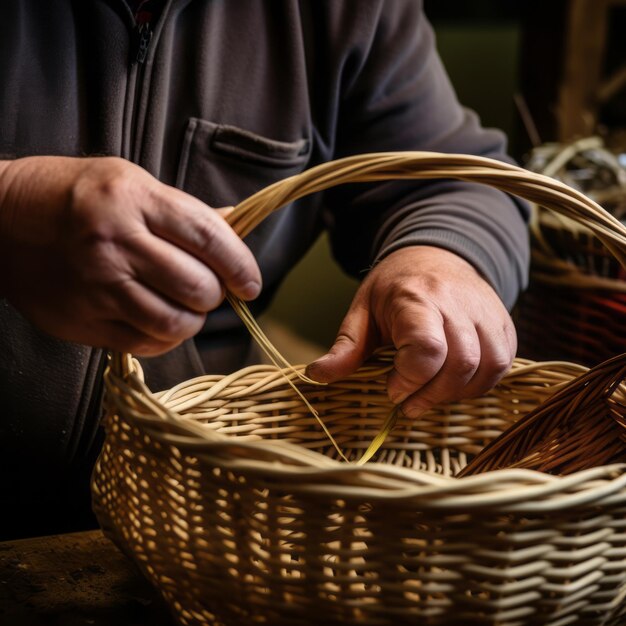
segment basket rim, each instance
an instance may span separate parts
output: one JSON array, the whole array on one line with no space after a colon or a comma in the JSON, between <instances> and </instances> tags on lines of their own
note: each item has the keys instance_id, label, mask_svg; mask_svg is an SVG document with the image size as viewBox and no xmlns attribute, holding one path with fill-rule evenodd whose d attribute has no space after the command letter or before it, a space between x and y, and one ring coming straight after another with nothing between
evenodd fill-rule
<instances>
[{"instance_id":1,"label":"basket rim","mask_svg":"<svg viewBox=\"0 0 626 626\"><path fill-rule=\"evenodd\" d=\"M344 183L418 179L442 179L452 178L472 183L482 183L535 203L585 223L622 265L626 267L626 226L588 197L558 181L505 162L479 156L419 151L375 153L356 155L321 164L268 186L237 205L227 218L230 225L243 238L268 215L278 208L307 195ZM297 475L296 469L311 468L339 476L351 475L353 489L364 476L380 482L380 475L388 476L389 468L375 463L355 466L330 459L314 451L278 440L271 442L267 440L237 442L235 437L208 431L199 425L174 416L173 412L159 403L146 386L124 367L130 362L130 354L116 354L110 364L120 375L112 389L121 389L123 394L109 393L111 408L118 406L127 419L135 419L166 443L173 429L185 440L211 454L216 463L241 469L245 466L252 472L261 465L266 473L278 467L283 478ZM576 480L578 473L547 478L543 473L528 470L499 470L486 475L504 477L510 472L512 482L506 483L509 490L514 483L518 492L525 491L520 486L533 475L541 476L541 483L567 485L569 480ZM403 477L402 486L412 481L405 477L416 476L417 470L409 468L394 468ZM472 485L479 477L450 478L457 485ZM624 465L619 464L615 476L609 471L610 477L620 481L625 474ZM146 408L146 415L141 416L137 406ZM134 388L127 384L124 379L133 380ZM605 472L601 468L592 468L592 472ZM252 451L259 458L251 461ZM106 384L114 382L110 374ZM226 450L236 453L228 457Z\"/></svg>"},{"instance_id":2,"label":"basket rim","mask_svg":"<svg viewBox=\"0 0 626 626\"><path fill-rule=\"evenodd\" d=\"M123 381L109 367L105 373L105 387L122 385L137 405L147 411L129 410L120 394L110 393L108 398L130 426L140 427L142 432L164 445L175 447L181 455L190 454L200 462L245 476L265 486L295 494L350 500L406 503L414 500L424 509L497 509L502 511L535 513L552 512L592 505L626 505L626 462L582 470L563 476L554 475L528 469L499 469L460 478L417 469L370 462L364 465L343 462L290 442L268 439L241 441L235 436L206 429L160 403L144 381L139 364L133 360L134 367ZM531 367L544 367L551 362L530 362ZM260 367L251 366L239 372ZM575 368L582 367L576 364L567 363ZM279 369L269 365L268 370Z\"/></svg>"}]
</instances>

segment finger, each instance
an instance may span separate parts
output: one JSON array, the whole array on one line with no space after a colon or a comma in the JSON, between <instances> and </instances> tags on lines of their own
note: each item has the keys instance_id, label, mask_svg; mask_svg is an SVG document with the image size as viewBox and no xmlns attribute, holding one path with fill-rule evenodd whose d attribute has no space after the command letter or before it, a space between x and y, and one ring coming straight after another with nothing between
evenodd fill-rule
<instances>
[{"instance_id":1,"label":"finger","mask_svg":"<svg viewBox=\"0 0 626 626\"><path fill-rule=\"evenodd\" d=\"M120 283L111 289L110 297L114 299L109 308L113 315L113 319L123 322L150 337L161 342L170 343L178 342L191 337L201 330L206 318L205 314L184 309L164 299L150 289L133 280L129 279Z\"/></svg>"},{"instance_id":2,"label":"finger","mask_svg":"<svg viewBox=\"0 0 626 626\"><path fill-rule=\"evenodd\" d=\"M334 343L327 354L313 362L307 367L306 374L311 378L320 382L333 382L347 377L356 371L371 353L375 342L376 333L373 328L369 309L357 295L341 325Z\"/></svg>"},{"instance_id":3,"label":"finger","mask_svg":"<svg viewBox=\"0 0 626 626\"><path fill-rule=\"evenodd\" d=\"M224 289L214 272L196 258L173 245L148 233L142 233L133 240L128 252L129 264L139 281L181 307L202 313L215 309L224 298Z\"/></svg>"},{"instance_id":4,"label":"finger","mask_svg":"<svg viewBox=\"0 0 626 626\"><path fill-rule=\"evenodd\" d=\"M472 325L458 325L446 319L444 326L448 348L446 360L437 374L418 391L406 399L402 406L404 413L410 417L416 417L425 411L438 404L458 399L464 395L464 390L468 382L472 379L479 367L481 359L481 347L477 331Z\"/></svg>"},{"instance_id":5,"label":"finger","mask_svg":"<svg viewBox=\"0 0 626 626\"><path fill-rule=\"evenodd\" d=\"M438 373L445 363L448 352L448 344L443 325L443 319L439 311L427 302L411 302L391 314L391 335L393 343L397 350L394 359L394 368L387 378L387 385L389 397L394 403L399 404L426 384Z\"/></svg>"},{"instance_id":6,"label":"finger","mask_svg":"<svg viewBox=\"0 0 626 626\"><path fill-rule=\"evenodd\" d=\"M251 251L226 222L212 209L192 196L174 188L161 185L153 199L156 209L146 213L145 219L148 226L153 233L182 248L199 259L215 272L228 290L238 297L248 300L257 297L260 291L262 281L260 271Z\"/></svg>"},{"instance_id":7,"label":"finger","mask_svg":"<svg viewBox=\"0 0 626 626\"><path fill-rule=\"evenodd\" d=\"M480 364L475 374L462 391L462 397L466 398L477 397L482 395L494 387L510 369L515 354L516 342L512 345L509 324L506 324L498 329L488 328L479 325L477 331L480 343L481 357ZM515 334L513 329L513 338Z\"/></svg>"},{"instance_id":8,"label":"finger","mask_svg":"<svg viewBox=\"0 0 626 626\"><path fill-rule=\"evenodd\" d=\"M518 343L517 335L515 326L510 316L506 319L505 326L505 333L510 352L513 358L517 355Z\"/></svg>"},{"instance_id":9,"label":"finger","mask_svg":"<svg viewBox=\"0 0 626 626\"><path fill-rule=\"evenodd\" d=\"M98 330L98 336L102 338L100 343L95 346L119 352L125 352L140 356L149 357L163 354L171 350L181 343L180 341L170 342L166 342L160 341L123 322L115 321L104 321L100 323Z\"/></svg>"}]
</instances>

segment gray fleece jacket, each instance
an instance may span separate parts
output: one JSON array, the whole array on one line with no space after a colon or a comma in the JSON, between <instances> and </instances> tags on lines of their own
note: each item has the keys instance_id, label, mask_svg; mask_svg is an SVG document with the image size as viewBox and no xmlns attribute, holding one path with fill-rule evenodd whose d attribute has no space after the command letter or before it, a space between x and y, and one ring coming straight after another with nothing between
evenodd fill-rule
<instances>
[{"instance_id":1,"label":"gray fleece jacket","mask_svg":"<svg viewBox=\"0 0 626 626\"><path fill-rule=\"evenodd\" d=\"M2 3L0 22L0 157L12 159L30 155L118 155L134 161L166 183L177 186L213 206L233 205L268 184L325 161L357 153L393 150L422 150L468 153L506 159L503 134L481 128L476 116L459 105L435 50L434 36L417 0L168 0L157 23L139 35L125 0L7 0ZM282 280L325 228L329 231L335 258L348 273L359 275L377 259L402 246L420 243L444 247L468 259L491 282L509 307L525 282L528 258L525 206L494 190L461 182L438 181L348 185L298 202L270 217L246 239L262 270L265 289L254 310L262 310ZM7 301L0 300L0 470L15 476L26 466L36 474L32 482L19 483L22 493L36 494L39 477L46 474L46 489L83 461L92 443L99 414L103 352L53 339L33 328ZM144 362L151 388L163 388L207 370L229 372L241 366L249 347L237 317L226 305L209 315L202 336L167 355Z\"/></svg>"}]
</instances>

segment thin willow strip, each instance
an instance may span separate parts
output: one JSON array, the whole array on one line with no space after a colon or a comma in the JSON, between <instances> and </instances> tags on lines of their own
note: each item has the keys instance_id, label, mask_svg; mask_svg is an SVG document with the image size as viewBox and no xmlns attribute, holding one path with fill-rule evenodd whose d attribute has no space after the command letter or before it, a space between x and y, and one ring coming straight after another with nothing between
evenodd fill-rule
<instances>
[{"instance_id":1,"label":"thin willow strip","mask_svg":"<svg viewBox=\"0 0 626 626\"><path fill-rule=\"evenodd\" d=\"M236 232L243 238L261 221L275 210L304 196L344 183L385 181L391 179L422 179L455 178L464 181L489 185L510 194L517 195L585 225L601 240L622 265L626 268L626 227L587 196L553 178L525 170L516 166L484 157L422 152L401 152L358 155L323 164L269 186L239 204L226 218ZM281 363L307 382L316 384L295 370L266 337L243 302L228 293L228 298L249 331L274 364ZM358 463L363 463L370 459L384 442L397 418L397 411L392 411L381 430ZM345 457L313 408L293 383L287 380L317 418L341 456Z\"/></svg>"},{"instance_id":2,"label":"thin willow strip","mask_svg":"<svg viewBox=\"0 0 626 626\"><path fill-rule=\"evenodd\" d=\"M310 403L304 395L296 386L288 376L280 368L280 364L287 368L299 377L302 381L316 385L324 385L311 379L295 369L282 355L275 347L263 332L249 310L246 304L228 293L227 298L250 332L259 345L274 364L284 376L285 380L302 400L318 422L342 459L348 463L347 458L314 407Z\"/></svg>"}]
</instances>

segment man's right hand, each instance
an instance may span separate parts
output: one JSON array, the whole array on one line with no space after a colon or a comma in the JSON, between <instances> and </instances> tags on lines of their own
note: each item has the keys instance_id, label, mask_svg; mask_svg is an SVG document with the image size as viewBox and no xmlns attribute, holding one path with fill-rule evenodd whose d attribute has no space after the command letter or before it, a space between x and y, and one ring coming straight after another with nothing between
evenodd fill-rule
<instances>
[{"instance_id":1,"label":"man's right hand","mask_svg":"<svg viewBox=\"0 0 626 626\"><path fill-rule=\"evenodd\" d=\"M261 275L252 253L216 211L188 194L159 182L142 168L118 158L29 157L0 163L0 295L12 303L29 321L50 334L69 341L147 356L166 352L201 330L207 312L217 307L224 297L224 288L244 299L254 299L261 289Z\"/></svg>"}]
</instances>

